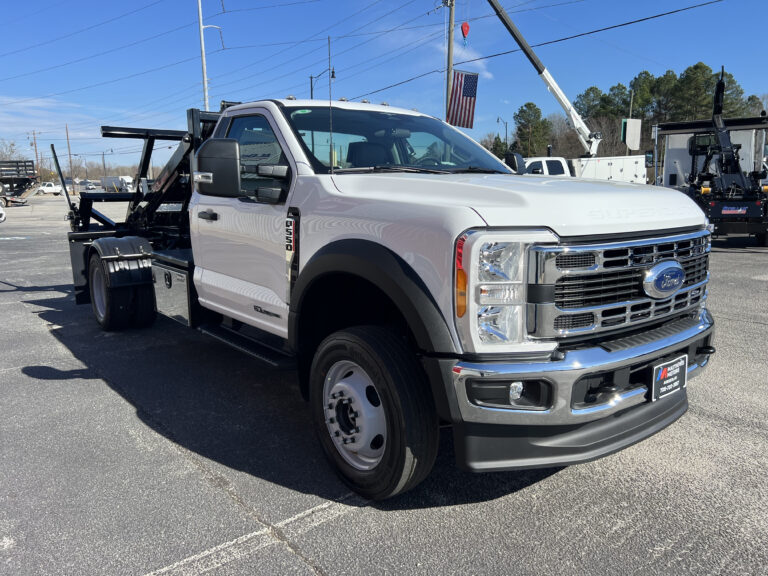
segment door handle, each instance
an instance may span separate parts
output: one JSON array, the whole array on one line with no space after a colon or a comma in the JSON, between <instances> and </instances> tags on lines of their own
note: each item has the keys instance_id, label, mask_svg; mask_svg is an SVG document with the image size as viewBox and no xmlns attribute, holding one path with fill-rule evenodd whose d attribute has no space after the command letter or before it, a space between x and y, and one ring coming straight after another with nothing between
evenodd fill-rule
<instances>
[{"instance_id":1,"label":"door handle","mask_svg":"<svg viewBox=\"0 0 768 576\"><path fill-rule=\"evenodd\" d=\"M218 214L211 210L206 211L198 212L198 218L200 218L209 221L214 221L218 220Z\"/></svg>"}]
</instances>

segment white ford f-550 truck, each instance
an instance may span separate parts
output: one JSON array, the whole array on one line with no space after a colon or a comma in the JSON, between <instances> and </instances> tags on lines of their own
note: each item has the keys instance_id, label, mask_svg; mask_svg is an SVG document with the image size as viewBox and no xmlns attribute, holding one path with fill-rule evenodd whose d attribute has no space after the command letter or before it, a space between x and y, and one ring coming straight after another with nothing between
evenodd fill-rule
<instances>
[{"instance_id":1,"label":"white ford f-550 truck","mask_svg":"<svg viewBox=\"0 0 768 576\"><path fill-rule=\"evenodd\" d=\"M288 99L224 106L221 113L188 110L188 131L102 127L103 136L145 139L135 193L81 192L77 205L70 203L70 249L77 302L90 302L97 321L106 330L149 326L159 312L232 345L270 365L295 369L324 451L343 479L360 494L380 500L408 490L425 478L434 463L440 425L452 425L457 463L477 472L575 464L607 455L648 437L678 419L687 409L686 382L706 365L712 353L713 320L706 308L710 238L703 212L685 195L664 188L516 174L482 147L443 121L417 112L368 104ZM179 148L150 187L146 177L155 140L179 140ZM93 208L96 201L128 201L126 222L115 222Z\"/></svg>"}]
</instances>

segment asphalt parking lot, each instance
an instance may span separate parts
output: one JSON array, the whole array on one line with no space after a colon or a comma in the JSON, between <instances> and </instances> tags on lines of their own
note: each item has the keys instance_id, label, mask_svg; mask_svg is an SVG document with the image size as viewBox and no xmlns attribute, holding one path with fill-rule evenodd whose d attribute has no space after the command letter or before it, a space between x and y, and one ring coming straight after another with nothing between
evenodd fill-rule
<instances>
[{"instance_id":1,"label":"asphalt parking lot","mask_svg":"<svg viewBox=\"0 0 768 576\"><path fill-rule=\"evenodd\" d=\"M768 252L743 236L713 241L709 306L717 322L716 353L707 371L688 384L690 410L680 421L644 442L597 462L561 469L474 475L455 468L450 434L444 430L440 455L431 476L415 490L385 503L370 503L350 493L325 462L292 373L275 372L200 334L163 318L147 331L101 333L88 307L74 305L63 197L33 197L27 206L9 208L0 232L0 575L212 574L764 574L768 572Z\"/></svg>"}]
</instances>

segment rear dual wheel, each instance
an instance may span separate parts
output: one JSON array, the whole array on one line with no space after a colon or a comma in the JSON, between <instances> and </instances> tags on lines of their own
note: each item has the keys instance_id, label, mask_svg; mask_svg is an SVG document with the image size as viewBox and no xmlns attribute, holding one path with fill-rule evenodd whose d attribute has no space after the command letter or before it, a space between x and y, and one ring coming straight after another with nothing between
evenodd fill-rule
<instances>
[{"instance_id":1,"label":"rear dual wheel","mask_svg":"<svg viewBox=\"0 0 768 576\"><path fill-rule=\"evenodd\" d=\"M104 331L116 331L131 327L141 328L150 326L154 321L156 316L153 285L146 285L119 287L109 286L107 281L108 271L105 263L98 254L92 254L89 263L89 284L92 307L96 320Z\"/></svg>"},{"instance_id":2,"label":"rear dual wheel","mask_svg":"<svg viewBox=\"0 0 768 576\"><path fill-rule=\"evenodd\" d=\"M438 421L431 394L420 366L414 354L394 332L379 326L352 327L332 334L321 343L314 357L310 379L310 397L314 425L325 453L344 481L353 489L365 497L378 500L388 498L409 490L426 478L434 463L438 445Z\"/></svg>"}]
</instances>

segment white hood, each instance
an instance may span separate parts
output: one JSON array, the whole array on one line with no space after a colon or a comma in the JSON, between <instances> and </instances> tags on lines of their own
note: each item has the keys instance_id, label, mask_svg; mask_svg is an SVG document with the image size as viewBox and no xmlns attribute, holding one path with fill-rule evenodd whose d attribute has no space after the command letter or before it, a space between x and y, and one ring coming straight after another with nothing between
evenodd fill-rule
<instances>
[{"instance_id":1,"label":"white hood","mask_svg":"<svg viewBox=\"0 0 768 576\"><path fill-rule=\"evenodd\" d=\"M337 188L343 194L362 198L424 205L469 207L474 210L490 227L547 227L561 236L584 236L640 232L704 226L707 220L696 204L681 192L661 187L594 180L491 174L467 174L445 175L391 173L364 174L339 174L332 177Z\"/></svg>"}]
</instances>

